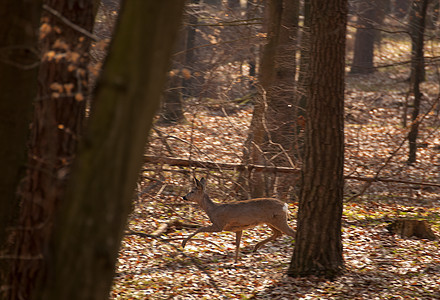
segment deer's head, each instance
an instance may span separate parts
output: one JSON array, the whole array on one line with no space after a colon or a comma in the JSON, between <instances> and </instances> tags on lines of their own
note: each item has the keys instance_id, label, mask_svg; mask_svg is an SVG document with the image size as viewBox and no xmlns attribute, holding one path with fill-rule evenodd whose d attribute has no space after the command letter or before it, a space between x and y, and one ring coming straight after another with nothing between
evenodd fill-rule
<instances>
[{"instance_id":1,"label":"deer's head","mask_svg":"<svg viewBox=\"0 0 440 300\"><path fill-rule=\"evenodd\" d=\"M198 180L194 177L194 185L192 189L187 195L183 196L183 199L186 200L197 202L200 202L203 198L203 196L205 192L205 188L206 182L205 178L201 178L200 181Z\"/></svg>"}]
</instances>

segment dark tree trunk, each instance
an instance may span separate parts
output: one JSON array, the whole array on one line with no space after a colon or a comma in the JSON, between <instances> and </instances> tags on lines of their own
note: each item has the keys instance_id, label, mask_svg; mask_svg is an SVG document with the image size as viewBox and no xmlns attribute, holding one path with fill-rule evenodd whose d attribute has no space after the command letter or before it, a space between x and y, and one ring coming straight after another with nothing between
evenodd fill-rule
<instances>
[{"instance_id":1,"label":"dark tree trunk","mask_svg":"<svg viewBox=\"0 0 440 300\"><path fill-rule=\"evenodd\" d=\"M260 88L255 105L250 127L249 134L244 148L243 163L245 164L249 163L265 165L268 160L264 155L264 151L261 147L265 142L266 134L263 122L266 114L267 104L267 91L271 86L274 80L275 70L274 62L278 44L279 35L283 6L283 0L271 0L266 2L265 13L265 24L267 35L267 41L264 46L260 64L259 80ZM254 172L247 175L248 183L247 189L249 192L248 198L254 198L266 196L270 193L269 188L266 183L270 180L261 172ZM245 173L239 175L240 184Z\"/></svg>"},{"instance_id":2,"label":"dark tree trunk","mask_svg":"<svg viewBox=\"0 0 440 300\"><path fill-rule=\"evenodd\" d=\"M292 167L293 161L292 149L293 143L295 118L294 114L295 110L294 96L296 65L295 59L299 1L268 1L266 23L267 21L268 40L264 48L260 66L259 81L261 88L255 107L248 139L246 146L250 153L245 153L249 158L248 162L256 164L284 166ZM251 198L277 195L287 197L292 181L275 183L276 177L254 172L249 176L250 180L249 185Z\"/></svg>"},{"instance_id":3,"label":"dark tree trunk","mask_svg":"<svg viewBox=\"0 0 440 300\"><path fill-rule=\"evenodd\" d=\"M372 1L368 0L361 0L358 4L357 13L358 11L358 17L357 28L355 38L354 52L353 63L352 62L350 73L355 74L369 74L374 72L374 44L376 35L375 26L379 14L377 1L384 1L382 0L376 0Z\"/></svg>"},{"instance_id":4,"label":"dark tree trunk","mask_svg":"<svg viewBox=\"0 0 440 300\"><path fill-rule=\"evenodd\" d=\"M40 292L36 299L52 300L107 299L109 295L120 245L126 225L136 182L142 164L147 135L157 108L169 65L169 60L183 10L184 0L142 0L123 2L118 26L101 77L98 81L95 98L84 138L75 161L67 191L58 212L53 234L48 252L52 258L48 275L42 283Z\"/></svg>"},{"instance_id":5,"label":"dark tree trunk","mask_svg":"<svg viewBox=\"0 0 440 300\"><path fill-rule=\"evenodd\" d=\"M250 45L249 52L248 62L249 66L249 90L254 93L256 86L255 85L257 73L256 74L257 58L258 47L254 45ZM256 0L247 0L246 11L246 15L248 20L254 20L259 15ZM248 30L248 36L255 36L256 34L255 27L249 25Z\"/></svg>"},{"instance_id":6,"label":"dark tree trunk","mask_svg":"<svg viewBox=\"0 0 440 300\"><path fill-rule=\"evenodd\" d=\"M425 30L426 16L428 4L429 0L414 0L411 5L411 10L409 24L409 29L411 36L411 69L410 82L414 84L416 77L416 72L418 77L417 81L421 82L425 81L424 54L424 34Z\"/></svg>"},{"instance_id":7,"label":"dark tree trunk","mask_svg":"<svg viewBox=\"0 0 440 300\"><path fill-rule=\"evenodd\" d=\"M267 105L268 103L266 118L268 133L266 137L266 151L269 155L272 164L277 166L294 167L298 161L294 150L296 133L297 117L296 112L298 112L295 94L296 58L298 29L299 1L283 0L282 14L277 47L274 61L275 69L273 81L267 90ZM272 183L274 191L273 195L286 201L294 195L293 186L296 181L295 176L280 176Z\"/></svg>"},{"instance_id":8,"label":"dark tree trunk","mask_svg":"<svg viewBox=\"0 0 440 300\"><path fill-rule=\"evenodd\" d=\"M209 5L216 7L220 7L222 3L222 0L203 0L203 2Z\"/></svg>"},{"instance_id":9,"label":"dark tree trunk","mask_svg":"<svg viewBox=\"0 0 440 300\"><path fill-rule=\"evenodd\" d=\"M296 118L294 143L293 147L294 151L294 155L298 160L302 162L304 153L304 134L306 115L307 93L307 89L309 85L310 71L309 67L310 59L310 19L311 21L310 12L310 0L304 0L303 10L304 18L303 29L302 27L301 36L299 70L296 97L297 99L295 109L295 114Z\"/></svg>"},{"instance_id":10,"label":"dark tree trunk","mask_svg":"<svg viewBox=\"0 0 440 300\"><path fill-rule=\"evenodd\" d=\"M73 23L90 32L94 22L95 0L84 1L80 0L46 0L45 3L48 7L42 17L42 25L40 29L40 45L42 52L42 59L38 76L39 81L38 98L35 102L34 116L30 135L28 168L25 181L21 190L21 206L18 229L14 232L12 252L17 259L13 260L9 279L11 288L9 299L30 299L38 281L44 276L49 258L46 252L48 240L51 233L56 209L65 189L65 181L69 172L70 165L75 154L78 139L81 134L85 115L85 103L89 93L87 70L89 59L88 52L90 43L89 39L60 20L54 13L58 13Z\"/></svg>"},{"instance_id":11,"label":"dark tree trunk","mask_svg":"<svg viewBox=\"0 0 440 300\"><path fill-rule=\"evenodd\" d=\"M227 0L227 6L230 11L235 11L240 8L240 0Z\"/></svg>"},{"instance_id":12,"label":"dark tree trunk","mask_svg":"<svg viewBox=\"0 0 440 300\"><path fill-rule=\"evenodd\" d=\"M409 156L407 162L408 164L412 164L416 162L417 142L418 130L420 122L418 118L419 118L420 107L422 96L420 89L420 83L425 80L424 58L424 36L426 13L428 4L428 0L414 0L412 5L411 20L410 27L411 25L412 49L411 75L410 80L412 86L414 97L411 128L408 135L409 147Z\"/></svg>"},{"instance_id":13,"label":"dark tree trunk","mask_svg":"<svg viewBox=\"0 0 440 300\"><path fill-rule=\"evenodd\" d=\"M197 24L197 18L193 12L187 12L184 17L188 25L180 27L175 49L175 54L173 57L172 70L168 73L167 86L163 94L162 105L160 113L160 118L158 124L163 125L172 125L181 122L185 119L183 112L183 99L194 92L192 87L193 79L192 70L194 45L196 32L195 27ZM199 0L193 0L190 2L194 5L198 4Z\"/></svg>"},{"instance_id":14,"label":"dark tree trunk","mask_svg":"<svg viewBox=\"0 0 440 300\"><path fill-rule=\"evenodd\" d=\"M402 19L408 14L409 7L410 3L411 0L394 0L393 7L394 14L397 18Z\"/></svg>"},{"instance_id":15,"label":"dark tree trunk","mask_svg":"<svg viewBox=\"0 0 440 300\"><path fill-rule=\"evenodd\" d=\"M4 250L5 242L19 210L17 188L24 174L26 162L26 146L32 114L32 106L37 94L37 76L40 54L38 47L38 32L42 1L32 0L11 0L0 2L0 47L1 51L0 68L0 139L1 143L0 154L0 253ZM7 265L5 259L0 259L0 282L4 283L6 279Z\"/></svg>"},{"instance_id":16,"label":"dark tree trunk","mask_svg":"<svg viewBox=\"0 0 440 300\"><path fill-rule=\"evenodd\" d=\"M310 84L307 91L308 95L304 165L302 169L302 180L303 184L300 196L296 240L293 256L288 272L289 276L303 276L312 275L325 276L331 278L340 273L343 267L341 228L341 222L343 202L344 127L343 122L345 47L346 21L347 15L347 0L331 0L324 2L317 0L311 0L311 21Z\"/></svg>"},{"instance_id":17,"label":"dark tree trunk","mask_svg":"<svg viewBox=\"0 0 440 300\"><path fill-rule=\"evenodd\" d=\"M182 102L183 100L183 79L184 73L183 69L175 69L171 70L168 74L168 78L166 90L164 91L162 99L162 107L160 113L160 119L158 120L158 124L163 125L172 125L181 122L184 118Z\"/></svg>"},{"instance_id":18,"label":"dark tree trunk","mask_svg":"<svg viewBox=\"0 0 440 300\"><path fill-rule=\"evenodd\" d=\"M187 71L183 79L183 93L185 97L193 96L197 94L196 93L194 86L195 83L193 74L194 72L194 64L196 36L196 27L198 23L198 18L195 11L190 11L188 14L188 25L186 26L187 34L186 40L185 63L185 68ZM190 2L196 11L200 6L200 0L193 0Z\"/></svg>"}]
</instances>

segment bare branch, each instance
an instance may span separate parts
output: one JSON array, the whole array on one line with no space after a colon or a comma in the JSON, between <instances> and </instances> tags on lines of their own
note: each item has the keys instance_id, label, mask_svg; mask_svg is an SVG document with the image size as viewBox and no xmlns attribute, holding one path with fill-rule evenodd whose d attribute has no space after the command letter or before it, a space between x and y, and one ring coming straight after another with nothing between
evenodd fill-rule
<instances>
[{"instance_id":1,"label":"bare branch","mask_svg":"<svg viewBox=\"0 0 440 300\"><path fill-rule=\"evenodd\" d=\"M81 27L73 23L62 15L61 13L49 6L45 4L44 3L43 8L43 9L47 11L59 19L68 26L75 30L94 41L97 42L100 40L97 36Z\"/></svg>"}]
</instances>

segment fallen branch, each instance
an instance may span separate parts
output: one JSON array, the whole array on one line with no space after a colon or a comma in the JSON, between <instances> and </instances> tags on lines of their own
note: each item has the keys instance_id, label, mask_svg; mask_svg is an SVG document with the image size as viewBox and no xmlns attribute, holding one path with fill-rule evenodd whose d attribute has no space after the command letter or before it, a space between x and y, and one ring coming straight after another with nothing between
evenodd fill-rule
<instances>
[{"instance_id":1,"label":"fallen branch","mask_svg":"<svg viewBox=\"0 0 440 300\"><path fill-rule=\"evenodd\" d=\"M151 238L155 238L168 244L175 249L180 252L180 254L187 258L189 258L197 268L199 268L202 272L206 274L209 279L209 281L210 285L216 289L219 293L223 292L221 288L218 286L216 281L212 276L208 269L206 268L195 259L193 257L186 254L177 246L176 246L172 243L170 243L170 240L175 240L173 239L165 239L158 237L153 236L145 233L129 230L125 233L128 235L137 235L143 237ZM205 240L202 241L204 241L212 243L212 242ZM200 240L202 239L192 239L195 240ZM214 245L219 246L214 243Z\"/></svg>"},{"instance_id":2,"label":"fallen branch","mask_svg":"<svg viewBox=\"0 0 440 300\"><path fill-rule=\"evenodd\" d=\"M129 235L135 235L146 238L153 238L163 242L168 242L173 241L184 240L185 238L186 237L174 238L161 238L159 235L143 233L144 232L139 232L131 230L129 230L124 234ZM222 250L225 248L221 246L214 242L205 239L199 238L192 238L191 241L198 241L208 243L213 245Z\"/></svg>"},{"instance_id":3,"label":"fallen branch","mask_svg":"<svg viewBox=\"0 0 440 300\"><path fill-rule=\"evenodd\" d=\"M344 176L345 179L349 179L363 181L372 183L375 182L380 182L399 183L411 185L429 186L434 187L440 187L440 184L428 182L413 181L397 179L387 178L383 178L377 177L379 178L372 177L368 177L348 176Z\"/></svg>"},{"instance_id":4,"label":"fallen branch","mask_svg":"<svg viewBox=\"0 0 440 300\"><path fill-rule=\"evenodd\" d=\"M61 21L74 30L82 34L92 40L96 42L100 41L100 40L97 36L81 27L73 23L65 17L59 12L51 7L45 4L43 4L43 9L50 13L61 20Z\"/></svg>"},{"instance_id":5,"label":"fallen branch","mask_svg":"<svg viewBox=\"0 0 440 300\"><path fill-rule=\"evenodd\" d=\"M211 244L215 246L221 250L225 250L223 249L225 248L211 241L205 239L199 238L191 238L191 241L198 241L207 243ZM161 239L163 241L172 241L183 240L187 237L180 237L182 238L177 238Z\"/></svg>"},{"instance_id":6,"label":"fallen branch","mask_svg":"<svg viewBox=\"0 0 440 300\"><path fill-rule=\"evenodd\" d=\"M199 161L189 160L177 158L164 157L160 157L149 155L145 155L144 158L146 163L166 164L174 166L195 167L203 168L221 170L219 169L240 171L244 170L261 172L280 173L299 173L301 169L297 168L279 167L257 165L249 164L250 165L227 163L217 163L205 161Z\"/></svg>"},{"instance_id":7,"label":"fallen branch","mask_svg":"<svg viewBox=\"0 0 440 300\"><path fill-rule=\"evenodd\" d=\"M144 156L146 163L161 164L167 164L171 166L196 167L201 168L221 170L220 169L240 171L246 169L250 171L254 170L258 172L283 173L288 173L299 174L301 170L299 168L279 167L256 165L248 164L250 165L227 163L217 163L205 161L198 161L166 157L160 157L149 155ZM384 165L380 167L375 176L371 177L354 176L350 175L345 175L343 179L363 181L368 183L368 187L371 183L378 182L400 183L404 184L425 186L440 187L440 184L431 182L425 182L386 178L378 177L381 170L388 164L390 160L400 148L400 146L389 158Z\"/></svg>"}]
</instances>

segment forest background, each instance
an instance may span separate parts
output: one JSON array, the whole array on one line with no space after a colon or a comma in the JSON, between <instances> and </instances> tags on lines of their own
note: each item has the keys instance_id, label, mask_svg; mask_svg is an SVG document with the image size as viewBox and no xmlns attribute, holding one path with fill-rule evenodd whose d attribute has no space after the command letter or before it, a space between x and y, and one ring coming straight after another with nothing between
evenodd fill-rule
<instances>
[{"instance_id":1,"label":"forest background","mask_svg":"<svg viewBox=\"0 0 440 300\"><path fill-rule=\"evenodd\" d=\"M194 299L214 297L251 299L314 298L439 298L440 274L438 249L440 166L438 37L439 2L426 0L348 1L347 26L337 18L334 24L346 27L346 41L336 41L345 49L345 69L343 162L344 185L330 169L313 170L328 177L335 176L335 185L344 190L342 217L328 211L328 215L341 220L344 270L331 280L319 273L305 278L286 276L295 242L287 236L251 254L250 247L269 233L265 226L245 231L240 263L233 263L233 236L226 232L202 235L183 250L179 247L182 238L209 221L197 206L180 199L189 190L193 176L207 177L210 196L220 202L270 196L286 201L293 216L297 213L308 170L303 162L323 141L305 147L307 122L332 127L326 118L309 120L305 108L311 97L310 82L318 72L309 71L313 49L309 29L315 16L329 12L316 1L194 0L186 2L180 28L183 1L125 1L121 9L118 1L39 1L5 1L0 11L9 12L2 25L1 106L3 157L1 225L1 292L5 299L58 299L99 298L110 293L112 299L177 298ZM338 150L319 153L323 161L335 159ZM20 15L38 34L13 20ZM423 231L414 225L413 221L423 221ZM155 116L160 92L162 103ZM346 1L328 1L342 6ZM328 52L329 63L336 55ZM288 222L295 228L295 216ZM331 82L336 76L324 74Z\"/></svg>"}]
</instances>

